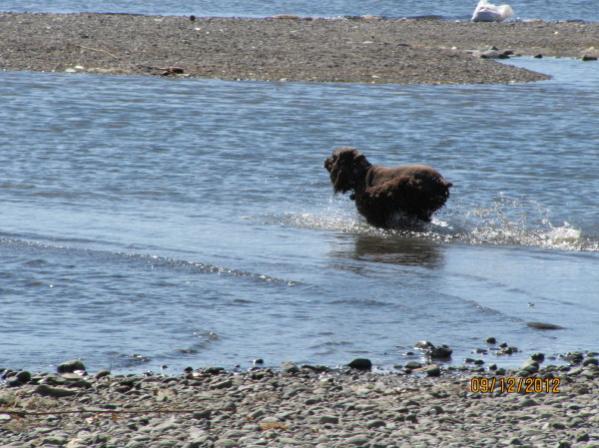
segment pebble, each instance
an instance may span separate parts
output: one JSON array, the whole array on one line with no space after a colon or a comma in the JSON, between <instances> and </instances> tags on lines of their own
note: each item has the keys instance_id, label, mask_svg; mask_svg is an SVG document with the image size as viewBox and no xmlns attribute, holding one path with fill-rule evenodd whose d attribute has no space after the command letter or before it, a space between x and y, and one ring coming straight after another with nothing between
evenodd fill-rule
<instances>
[{"instance_id":1,"label":"pebble","mask_svg":"<svg viewBox=\"0 0 599 448\"><path fill-rule=\"evenodd\" d=\"M76 371L84 371L86 370L85 366L82 361L78 360L70 360L62 363L57 367L57 372L60 373L72 373Z\"/></svg>"},{"instance_id":2,"label":"pebble","mask_svg":"<svg viewBox=\"0 0 599 448\"><path fill-rule=\"evenodd\" d=\"M27 383L30 381L31 381L32 376L30 372L26 371L21 371L17 373L16 377L17 381L18 381L23 384Z\"/></svg>"},{"instance_id":3,"label":"pebble","mask_svg":"<svg viewBox=\"0 0 599 448\"><path fill-rule=\"evenodd\" d=\"M366 426L368 428L378 428L386 426L386 422L382 420L372 420L368 422L367 421Z\"/></svg>"},{"instance_id":4,"label":"pebble","mask_svg":"<svg viewBox=\"0 0 599 448\"><path fill-rule=\"evenodd\" d=\"M281 372L293 374L294 373L298 373L300 369L299 368L295 363L291 362L283 362L281 366Z\"/></svg>"},{"instance_id":5,"label":"pebble","mask_svg":"<svg viewBox=\"0 0 599 448\"><path fill-rule=\"evenodd\" d=\"M576 441L579 442L588 442L590 439L590 437L588 433L584 432L585 433L581 433L576 436Z\"/></svg>"},{"instance_id":6,"label":"pebble","mask_svg":"<svg viewBox=\"0 0 599 448\"><path fill-rule=\"evenodd\" d=\"M233 440L229 439L220 439L218 440L217 440L214 446L217 448L234 448L238 446L237 442Z\"/></svg>"},{"instance_id":7,"label":"pebble","mask_svg":"<svg viewBox=\"0 0 599 448\"><path fill-rule=\"evenodd\" d=\"M444 344L442 346L430 348L429 355L432 359L439 359L443 360L451 358L451 355L453 351L450 347Z\"/></svg>"},{"instance_id":8,"label":"pebble","mask_svg":"<svg viewBox=\"0 0 599 448\"><path fill-rule=\"evenodd\" d=\"M338 424L339 422L339 418L335 416L325 415L324 415L319 418L319 423L322 424Z\"/></svg>"},{"instance_id":9,"label":"pebble","mask_svg":"<svg viewBox=\"0 0 599 448\"><path fill-rule=\"evenodd\" d=\"M440 367L435 364L430 364L414 370L416 372L425 373L427 376L436 377L440 376L441 372Z\"/></svg>"},{"instance_id":10,"label":"pebble","mask_svg":"<svg viewBox=\"0 0 599 448\"><path fill-rule=\"evenodd\" d=\"M542 353L533 353L530 358L531 358L531 360L541 363L544 361L545 357L546 356Z\"/></svg>"},{"instance_id":11,"label":"pebble","mask_svg":"<svg viewBox=\"0 0 599 448\"><path fill-rule=\"evenodd\" d=\"M53 387L43 384L41 384L35 388L34 392L38 394L43 396L47 396L56 398L60 398L72 396L76 395L77 391L72 390L63 388Z\"/></svg>"},{"instance_id":12,"label":"pebble","mask_svg":"<svg viewBox=\"0 0 599 448\"><path fill-rule=\"evenodd\" d=\"M369 359L363 358L356 358L348 364L349 367L353 369L365 371L373 369L372 368L372 363Z\"/></svg>"},{"instance_id":13,"label":"pebble","mask_svg":"<svg viewBox=\"0 0 599 448\"><path fill-rule=\"evenodd\" d=\"M222 389L229 388L233 386L233 380L230 378L217 382L212 385L212 388L217 389Z\"/></svg>"},{"instance_id":14,"label":"pebble","mask_svg":"<svg viewBox=\"0 0 599 448\"><path fill-rule=\"evenodd\" d=\"M357 435L346 440L345 442L348 445L358 446L362 446L368 444L370 440L369 438L363 435Z\"/></svg>"}]
</instances>

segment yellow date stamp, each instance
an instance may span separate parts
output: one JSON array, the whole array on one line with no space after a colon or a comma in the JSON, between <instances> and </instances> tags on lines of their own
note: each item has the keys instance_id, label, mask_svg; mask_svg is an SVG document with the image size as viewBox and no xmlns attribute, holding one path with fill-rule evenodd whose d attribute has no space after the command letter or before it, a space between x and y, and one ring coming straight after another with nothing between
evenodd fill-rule
<instances>
[{"instance_id":1,"label":"yellow date stamp","mask_svg":"<svg viewBox=\"0 0 599 448\"><path fill-rule=\"evenodd\" d=\"M495 392L504 393L560 393L561 378L515 377L517 376L494 377L481 377L472 377L469 382L469 391L477 393L491 393Z\"/></svg>"}]
</instances>

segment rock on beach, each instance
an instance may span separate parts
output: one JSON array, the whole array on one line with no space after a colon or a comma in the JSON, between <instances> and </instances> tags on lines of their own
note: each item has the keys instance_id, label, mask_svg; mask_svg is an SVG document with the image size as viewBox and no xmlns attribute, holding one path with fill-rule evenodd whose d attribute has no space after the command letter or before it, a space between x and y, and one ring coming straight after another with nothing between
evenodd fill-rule
<instances>
[{"instance_id":1,"label":"rock on beach","mask_svg":"<svg viewBox=\"0 0 599 448\"><path fill-rule=\"evenodd\" d=\"M72 373L76 371L84 371L86 370L85 366L82 361L76 359L67 361L66 361L57 366L57 373Z\"/></svg>"}]
</instances>

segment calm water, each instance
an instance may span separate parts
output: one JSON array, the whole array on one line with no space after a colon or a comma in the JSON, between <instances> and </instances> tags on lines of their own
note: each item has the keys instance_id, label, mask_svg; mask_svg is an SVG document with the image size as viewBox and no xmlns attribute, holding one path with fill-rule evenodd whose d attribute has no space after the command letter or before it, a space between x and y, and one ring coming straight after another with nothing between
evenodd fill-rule
<instances>
[{"instance_id":1,"label":"calm water","mask_svg":"<svg viewBox=\"0 0 599 448\"><path fill-rule=\"evenodd\" d=\"M478 0L441 0L433 1L411 0L331 0L324 2L309 0L221 0L217 2L212 0L149 0L134 2L127 0L104 1L86 0L1 0L0 11L67 12L94 11L167 15L231 16L265 16L284 13L311 16L370 15L381 15L393 17L409 17L425 15L436 15L451 19L470 19ZM541 18L547 20L576 20L599 21L599 8L595 0L567 0L559 1L537 0L516 0L502 1L498 0L491 3L509 3L513 7L516 18L525 19Z\"/></svg>"},{"instance_id":2,"label":"calm water","mask_svg":"<svg viewBox=\"0 0 599 448\"><path fill-rule=\"evenodd\" d=\"M521 348L525 354L499 359L491 354L483 359L508 365L519 364L532 350L550 353L599 348L599 213L599 71L593 63L545 59L513 62L556 75L554 81L508 86L393 86L241 82L29 73L0 73L0 200L3 206L0 221L0 366L45 370L68 358L82 357L90 369L145 370L168 364L173 372L189 365L247 366L258 356L272 366L286 360L336 365L364 355L383 367L407 361L405 353L420 338L453 346L455 362L461 362L490 335ZM450 200L429 229L419 233L377 231L362 222L348 198L334 196L322 162L335 145L356 145L375 163L430 162L455 184ZM563 325L564 330L543 333L525 326L529 320Z\"/></svg>"}]
</instances>

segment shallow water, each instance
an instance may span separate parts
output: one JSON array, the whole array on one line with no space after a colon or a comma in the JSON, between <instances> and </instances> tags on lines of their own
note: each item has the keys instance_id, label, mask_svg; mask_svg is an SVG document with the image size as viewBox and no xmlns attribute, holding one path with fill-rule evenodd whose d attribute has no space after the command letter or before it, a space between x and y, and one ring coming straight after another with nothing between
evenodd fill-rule
<instances>
[{"instance_id":1,"label":"shallow water","mask_svg":"<svg viewBox=\"0 0 599 448\"><path fill-rule=\"evenodd\" d=\"M469 20L478 0L440 0L436 1L406 0L332 0L325 2L318 2L307 0L279 0L275 1L255 0L222 0L217 2L208 0L188 0L184 2L176 0L146 0L142 2L132 2L128 0L98 1L86 0L3 0L0 6L0 11L35 12L78 12L82 11L131 13L165 15L227 16L258 17L280 14L294 14L306 16L332 17L346 15L379 15L393 17L440 16L448 19ZM517 1L491 1L497 4L508 3L514 8L514 19L573 20L599 21L599 9L594 1L584 0L566 0L558 2L549 2L545 0L535 0Z\"/></svg>"},{"instance_id":2,"label":"shallow water","mask_svg":"<svg viewBox=\"0 0 599 448\"><path fill-rule=\"evenodd\" d=\"M0 187L0 303L0 366L45 370L68 358L82 357L89 369L155 370L165 363L173 373L188 365L249 366L252 359L261 357L271 366L285 360L336 365L364 355L385 368L412 359L404 354L421 338L454 347L454 362L460 362L492 335L523 350L510 358L488 355L485 361L517 365L533 351L597 350L599 315L599 216L596 209L599 190L599 73L594 65L571 60L525 59L510 62L555 75L552 81L518 85L420 86L239 82L31 73L0 73L0 166L4 167ZM347 197L334 197L322 162L334 146L357 145L374 163L430 162L455 184L451 198L430 227L420 232L384 232L366 226ZM525 326L531 320L563 325L564 330L543 332Z\"/></svg>"}]
</instances>

